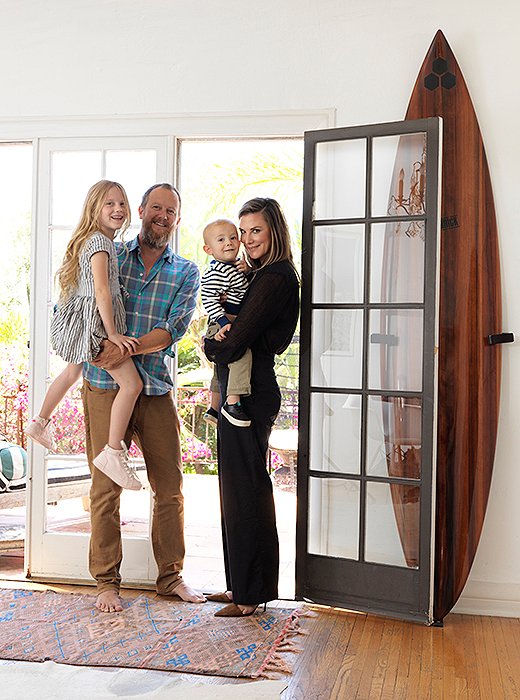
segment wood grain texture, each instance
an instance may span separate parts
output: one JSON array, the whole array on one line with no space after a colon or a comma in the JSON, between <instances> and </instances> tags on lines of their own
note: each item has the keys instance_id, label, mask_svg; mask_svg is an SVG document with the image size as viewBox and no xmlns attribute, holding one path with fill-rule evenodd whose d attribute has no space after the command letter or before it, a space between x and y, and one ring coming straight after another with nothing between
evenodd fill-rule
<instances>
[{"instance_id":1,"label":"wood grain texture","mask_svg":"<svg viewBox=\"0 0 520 700\"><path fill-rule=\"evenodd\" d=\"M501 331L501 292L497 226L491 184L484 147L473 105L459 66L443 34L438 31L419 72L405 118L443 117L442 220L440 266L440 329L439 356L435 591L434 617L441 621L458 599L469 574L481 533L490 489L497 431L500 390L501 360L500 346L487 345L487 336Z\"/></svg>"}]
</instances>

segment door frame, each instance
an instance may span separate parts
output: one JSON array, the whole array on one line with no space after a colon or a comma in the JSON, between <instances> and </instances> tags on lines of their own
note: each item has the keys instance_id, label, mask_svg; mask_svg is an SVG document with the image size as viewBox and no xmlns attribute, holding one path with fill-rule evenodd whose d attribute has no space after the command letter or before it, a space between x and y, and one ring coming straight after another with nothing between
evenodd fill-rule
<instances>
[{"instance_id":1,"label":"door frame","mask_svg":"<svg viewBox=\"0 0 520 700\"><path fill-rule=\"evenodd\" d=\"M121 138L164 137L168 139L167 154L169 179L174 182L177 144L179 139L199 138L282 137L301 136L306 129L329 127L335 123L335 109L326 109L236 112L144 115L130 114L119 117L104 115L80 115L56 118L38 117L3 120L0 126L0 139L4 141L25 141L33 144L33 187L31 261L31 289L41 282L34 263L40 253L41 245L37 222L44 186L40 173L41 149L45 139L96 139L107 140ZM38 575L38 567L32 565L42 544L41 518L31 515L37 501L44 501L46 486L40 465L42 458L33 456L41 448L30 445L29 450L26 509L27 536L25 549L24 568L28 577L44 580L73 581L84 580L72 569L69 575ZM31 415L43 396L43 386L34 381L36 365L40 362L35 356L35 341L42 328L42 314L38 313L33 293L31 300L31 317L30 330L32 350L30 360L31 386L30 399ZM61 548L53 546L54 556L59 557ZM135 579L138 585L143 585L143 581ZM40 365L37 373L42 374Z\"/></svg>"}]
</instances>

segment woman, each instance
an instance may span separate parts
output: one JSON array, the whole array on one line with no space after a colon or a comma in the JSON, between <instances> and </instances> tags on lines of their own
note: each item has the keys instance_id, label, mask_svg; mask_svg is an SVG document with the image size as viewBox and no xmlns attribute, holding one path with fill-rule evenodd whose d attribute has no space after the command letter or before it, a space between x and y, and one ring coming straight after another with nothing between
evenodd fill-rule
<instances>
[{"instance_id":1,"label":"woman","mask_svg":"<svg viewBox=\"0 0 520 700\"><path fill-rule=\"evenodd\" d=\"M266 466L269 435L282 401L274 370L274 355L282 353L289 345L296 327L299 310L299 283L292 257L288 226L279 204L271 198L255 198L244 204L239 213L241 239L253 271L252 280L239 313L225 338L205 341L206 354L217 366L222 398L226 396L227 365L241 357L248 347L252 352L251 395L242 398L243 408L252 420L250 428L239 427L219 417L219 436L218 456L224 554L227 586L227 592L207 596L208 600L230 603L217 612L216 616L250 616L258 605L278 597L279 552L272 485Z\"/></svg>"}]
</instances>

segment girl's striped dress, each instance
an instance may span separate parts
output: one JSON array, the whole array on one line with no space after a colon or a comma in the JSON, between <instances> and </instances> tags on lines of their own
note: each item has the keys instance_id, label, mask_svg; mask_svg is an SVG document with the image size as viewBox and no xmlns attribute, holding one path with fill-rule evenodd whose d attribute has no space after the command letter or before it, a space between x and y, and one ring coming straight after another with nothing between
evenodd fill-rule
<instances>
[{"instance_id":1,"label":"girl's striped dress","mask_svg":"<svg viewBox=\"0 0 520 700\"><path fill-rule=\"evenodd\" d=\"M102 251L107 252L109 257L108 268L110 287L116 331L122 334L126 333L126 319L119 279L117 257L113 241L101 233L96 231L85 243L80 253L79 260L80 269L77 288L73 294L65 300L60 300L51 322L51 344L56 353L67 362L77 364L86 361L92 361L99 352L102 341L108 337L96 305L94 283L91 267L91 258L93 254Z\"/></svg>"}]
</instances>

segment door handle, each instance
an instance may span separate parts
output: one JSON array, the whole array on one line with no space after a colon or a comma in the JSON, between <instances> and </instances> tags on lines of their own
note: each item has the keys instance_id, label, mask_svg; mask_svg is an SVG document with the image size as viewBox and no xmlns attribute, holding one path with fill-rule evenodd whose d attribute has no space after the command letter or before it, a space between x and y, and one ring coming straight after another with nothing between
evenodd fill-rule
<instances>
[{"instance_id":1,"label":"door handle","mask_svg":"<svg viewBox=\"0 0 520 700\"><path fill-rule=\"evenodd\" d=\"M370 336L370 343L375 344L380 344L392 346L399 346L399 336L391 334L386 334L372 333Z\"/></svg>"},{"instance_id":2,"label":"door handle","mask_svg":"<svg viewBox=\"0 0 520 700\"><path fill-rule=\"evenodd\" d=\"M491 345L514 342L515 338L513 333L501 333L495 334L488 335L488 343Z\"/></svg>"}]
</instances>

